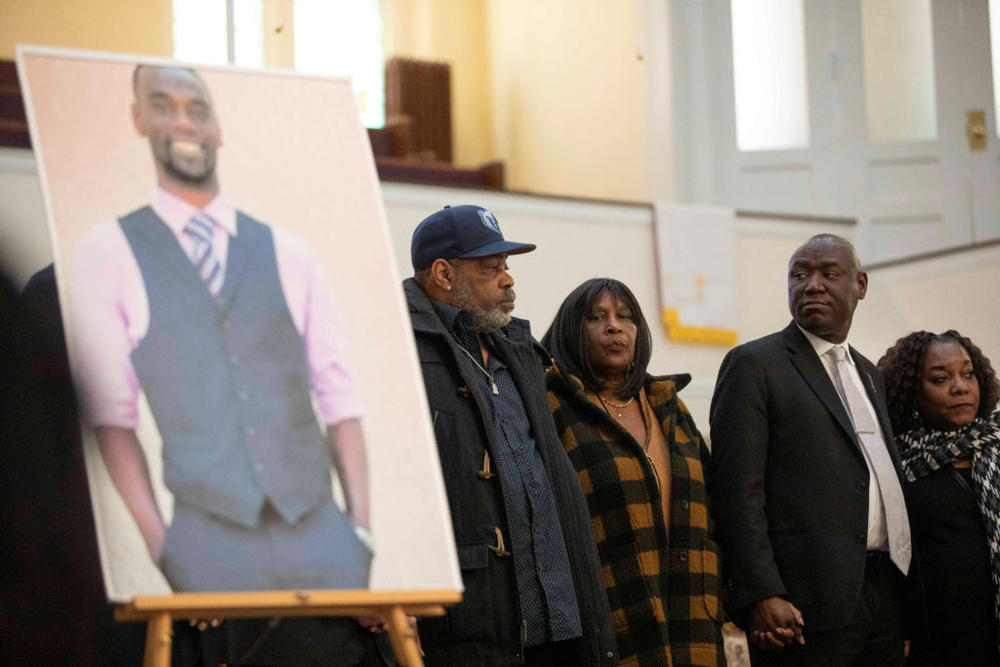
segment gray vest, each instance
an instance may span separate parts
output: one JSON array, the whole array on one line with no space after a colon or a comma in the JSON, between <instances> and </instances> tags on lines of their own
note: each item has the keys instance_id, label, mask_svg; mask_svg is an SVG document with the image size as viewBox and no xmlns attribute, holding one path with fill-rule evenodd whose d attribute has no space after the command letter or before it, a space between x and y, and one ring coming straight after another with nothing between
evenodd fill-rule
<instances>
[{"instance_id":1,"label":"gray vest","mask_svg":"<svg viewBox=\"0 0 1000 667\"><path fill-rule=\"evenodd\" d=\"M310 509L331 498L331 460L311 403L311 382L304 344L290 316L281 287L271 229L241 213L237 214L237 235L230 239L224 285L218 297L212 296L167 225L147 206L122 218L120 223L141 271L149 305L149 331L130 356L163 440L164 479L175 498L199 509L249 527L255 526L266 499L288 523L294 523Z\"/></svg>"}]
</instances>

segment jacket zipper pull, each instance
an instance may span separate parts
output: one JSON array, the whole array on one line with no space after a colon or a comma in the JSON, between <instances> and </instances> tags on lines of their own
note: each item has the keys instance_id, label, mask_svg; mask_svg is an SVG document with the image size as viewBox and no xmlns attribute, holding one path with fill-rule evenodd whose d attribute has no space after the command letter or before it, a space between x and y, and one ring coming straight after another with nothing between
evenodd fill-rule
<instances>
[{"instance_id":1,"label":"jacket zipper pull","mask_svg":"<svg viewBox=\"0 0 1000 667\"><path fill-rule=\"evenodd\" d=\"M486 480L491 479L494 475L491 470L490 460L489 456L488 451L484 450L483 465L481 470L477 472L477 476L481 479Z\"/></svg>"},{"instance_id":2,"label":"jacket zipper pull","mask_svg":"<svg viewBox=\"0 0 1000 667\"><path fill-rule=\"evenodd\" d=\"M495 545L488 545L488 549L494 552L499 557L506 557L511 555L510 551L506 550L501 531L499 527L495 527L495 533L497 544Z\"/></svg>"}]
</instances>

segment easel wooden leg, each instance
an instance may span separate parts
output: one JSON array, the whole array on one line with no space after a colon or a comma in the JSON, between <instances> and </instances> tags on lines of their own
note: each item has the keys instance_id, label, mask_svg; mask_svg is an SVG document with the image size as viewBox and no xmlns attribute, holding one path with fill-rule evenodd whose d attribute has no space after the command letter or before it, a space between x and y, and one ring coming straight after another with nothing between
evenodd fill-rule
<instances>
[{"instance_id":1,"label":"easel wooden leg","mask_svg":"<svg viewBox=\"0 0 1000 667\"><path fill-rule=\"evenodd\" d=\"M172 636L172 619L169 612L160 612L150 617L148 622L145 649L144 667L169 667L171 660Z\"/></svg>"},{"instance_id":2,"label":"easel wooden leg","mask_svg":"<svg viewBox=\"0 0 1000 667\"><path fill-rule=\"evenodd\" d=\"M423 662L416 641L416 631L410 627L406 614L401 606L393 606L387 608L386 616L389 621L389 633L394 652L398 661L407 667L423 667Z\"/></svg>"},{"instance_id":3,"label":"easel wooden leg","mask_svg":"<svg viewBox=\"0 0 1000 667\"><path fill-rule=\"evenodd\" d=\"M461 593L451 590L403 591L347 590L343 591L283 591L175 593L164 596L137 596L127 603L115 607L115 618L120 621L148 621L144 667L169 667L172 655L172 623L174 619L268 618L275 616L351 616L377 614L387 619L391 644L399 663L408 667L424 667L417 631L409 625L407 614L418 616L443 616L447 607L461 602Z\"/></svg>"}]
</instances>

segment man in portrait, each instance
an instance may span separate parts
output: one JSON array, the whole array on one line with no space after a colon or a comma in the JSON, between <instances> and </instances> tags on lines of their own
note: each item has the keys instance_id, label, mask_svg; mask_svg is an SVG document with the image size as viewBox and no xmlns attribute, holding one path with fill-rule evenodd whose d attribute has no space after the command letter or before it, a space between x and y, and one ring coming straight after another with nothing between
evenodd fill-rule
<instances>
[{"instance_id":1,"label":"man in portrait","mask_svg":"<svg viewBox=\"0 0 1000 667\"><path fill-rule=\"evenodd\" d=\"M75 269L74 341L85 411L111 479L140 532L149 553L174 591L232 591L302 588L351 589L367 588L371 558L366 450L360 422L362 408L354 378L345 365L345 329L324 276L313 255L294 238L236 208L220 187L216 162L223 135L208 88L194 69L140 65L134 70L132 117L137 134L149 141L157 179L149 204L92 230L78 249ZM168 527L156 499L145 450L139 440L140 394L144 394L162 441L163 481L174 497L173 517ZM348 510L342 512L332 493L331 468L336 469Z\"/></svg>"}]
</instances>

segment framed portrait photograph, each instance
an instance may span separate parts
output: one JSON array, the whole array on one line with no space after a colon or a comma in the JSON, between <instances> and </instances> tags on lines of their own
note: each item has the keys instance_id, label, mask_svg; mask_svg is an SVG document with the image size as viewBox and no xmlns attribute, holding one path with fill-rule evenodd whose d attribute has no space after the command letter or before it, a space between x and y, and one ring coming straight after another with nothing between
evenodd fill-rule
<instances>
[{"instance_id":1,"label":"framed portrait photograph","mask_svg":"<svg viewBox=\"0 0 1000 667\"><path fill-rule=\"evenodd\" d=\"M45 200L71 364L80 399L84 448L107 594L112 601L173 592L284 590L461 590L461 582L433 432L370 149L348 79L180 63L170 60L21 46L18 63Z\"/></svg>"}]
</instances>

